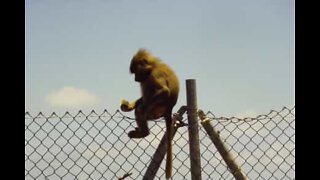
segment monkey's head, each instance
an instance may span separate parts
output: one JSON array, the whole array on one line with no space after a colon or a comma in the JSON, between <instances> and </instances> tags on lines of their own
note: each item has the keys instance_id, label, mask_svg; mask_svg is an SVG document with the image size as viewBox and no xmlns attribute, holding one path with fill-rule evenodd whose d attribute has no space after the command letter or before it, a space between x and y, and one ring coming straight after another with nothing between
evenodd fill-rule
<instances>
[{"instance_id":1,"label":"monkey's head","mask_svg":"<svg viewBox=\"0 0 320 180\"><path fill-rule=\"evenodd\" d=\"M142 82L148 78L152 71L159 61L159 60L146 50L144 49L139 49L139 50L134 56L131 61L130 68L130 72L134 74L135 74L135 81L140 82Z\"/></svg>"}]
</instances>

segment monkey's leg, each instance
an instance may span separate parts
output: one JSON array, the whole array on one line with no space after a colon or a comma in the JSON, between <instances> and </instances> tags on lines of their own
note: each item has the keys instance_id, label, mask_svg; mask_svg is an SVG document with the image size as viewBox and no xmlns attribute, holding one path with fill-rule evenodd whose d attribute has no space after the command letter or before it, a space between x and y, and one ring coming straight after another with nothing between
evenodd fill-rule
<instances>
[{"instance_id":1,"label":"monkey's leg","mask_svg":"<svg viewBox=\"0 0 320 180\"><path fill-rule=\"evenodd\" d=\"M131 138L143 138L149 135L149 130L146 117L143 112L144 111L139 108L136 108L135 110L136 122L138 127L134 130L129 132L128 135Z\"/></svg>"},{"instance_id":2,"label":"monkey's leg","mask_svg":"<svg viewBox=\"0 0 320 180\"><path fill-rule=\"evenodd\" d=\"M149 135L149 129L146 121L142 121L142 122L137 121L138 127L135 128L135 130L130 131L128 134L129 137L132 138L143 138Z\"/></svg>"}]
</instances>

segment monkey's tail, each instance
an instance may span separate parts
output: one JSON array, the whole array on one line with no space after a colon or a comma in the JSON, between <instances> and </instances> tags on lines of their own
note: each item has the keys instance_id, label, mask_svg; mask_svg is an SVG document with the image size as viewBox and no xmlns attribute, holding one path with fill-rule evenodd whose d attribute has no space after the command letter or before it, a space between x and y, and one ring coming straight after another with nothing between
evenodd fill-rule
<instances>
[{"instance_id":1,"label":"monkey's tail","mask_svg":"<svg viewBox=\"0 0 320 180\"><path fill-rule=\"evenodd\" d=\"M167 136L167 147L166 164L166 171L165 169L166 175L166 179L170 179L172 175L172 140L173 132L174 122L172 120L171 114L165 117L166 122Z\"/></svg>"}]
</instances>

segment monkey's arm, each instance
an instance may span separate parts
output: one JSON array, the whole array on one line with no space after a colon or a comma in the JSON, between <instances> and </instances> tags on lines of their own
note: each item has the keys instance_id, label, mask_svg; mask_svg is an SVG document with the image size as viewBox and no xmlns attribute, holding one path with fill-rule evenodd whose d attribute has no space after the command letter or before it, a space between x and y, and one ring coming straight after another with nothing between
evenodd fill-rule
<instances>
[{"instance_id":1,"label":"monkey's arm","mask_svg":"<svg viewBox=\"0 0 320 180\"><path fill-rule=\"evenodd\" d=\"M162 74L164 73L160 71L154 71L152 77L154 78L149 82L152 82L152 86L154 89L154 93L150 99L147 99L150 101L146 102L144 103L146 104L154 104L154 102L156 102L167 101L167 100L170 95L170 89L169 89L166 75Z\"/></svg>"},{"instance_id":2,"label":"monkey's arm","mask_svg":"<svg viewBox=\"0 0 320 180\"><path fill-rule=\"evenodd\" d=\"M127 112L131 111L141 104L142 102L142 98L139 98L139 99L131 103L129 103L129 102L125 100L121 100L121 105L120 107L123 112Z\"/></svg>"},{"instance_id":3,"label":"monkey's arm","mask_svg":"<svg viewBox=\"0 0 320 180\"><path fill-rule=\"evenodd\" d=\"M153 96L150 97L150 99L146 99L146 101L139 106L145 113L148 116L145 118L150 119L156 119L162 116L167 113L167 112L170 108L169 107L170 105L168 104L169 100L168 101L169 95L169 88L168 90L166 86L165 88L159 88L154 90L154 92Z\"/></svg>"}]
</instances>

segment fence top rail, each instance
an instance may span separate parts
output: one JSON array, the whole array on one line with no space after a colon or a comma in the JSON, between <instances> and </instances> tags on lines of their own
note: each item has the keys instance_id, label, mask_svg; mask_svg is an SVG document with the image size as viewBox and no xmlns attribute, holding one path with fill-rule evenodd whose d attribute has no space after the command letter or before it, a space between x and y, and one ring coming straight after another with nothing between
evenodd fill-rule
<instances>
[{"instance_id":1,"label":"fence top rail","mask_svg":"<svg viewBox=\"0 0 320 180\"><path fill-rule=\"evenodd\" d=\"M48 119L53 118L65 118L86 117L86 118L93 117L109 117L113 118L114 117L127 119L131 120L135 120L135 118L124 115L120 110L116 110L114 113L110 113L107 109L103 109L102 113L97 113L95 110L91 110L89 113L85 113L81 110L73 114L67 111L61 115L59 115L55 112L50 113L52 114L47 115L41 112L40 112L35 115L34 115L27 111L25 113L25 119L33 119L44 118ZM292 107L288 107L284 106L279 110L270 110L270 112L266 114L262 114L258 115L255 117L238 117L234 116L230 117L223 117L225 116L216 117L214 113L211 111L207 111L206 116L209 116L212 120L219 121L243 122L257 121L261 120L270 119L274 118L278 116L285 117L292 115L290 116L295 116L295 105ZM161 118L158 120L161 121L165 119Z\"/></svg>"},{"instance_id":2,"label":"fence top rail","mask_svg":"<svg viewBox=\"0 0 320 180\"><path fill-rule=\"evenodd\" d=\"M244 117L242 118L233 116L231 117L217 117L210 111L205 114L211 116L211 119L218 121L223 121L242 122L246 122L263 120L268 119L272 119L278 116L280 116L284 118L291 115L291 116L295 116L295 106L289 108L285 106L280 110L276 111L277 110L270 110L270 112L266 114L262 114L258 115L255 117Z\"/></svg>"}]
</instances>

